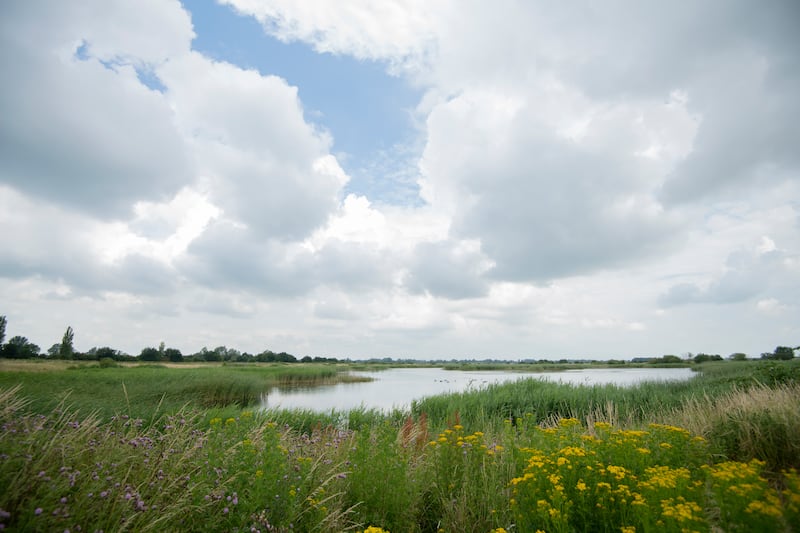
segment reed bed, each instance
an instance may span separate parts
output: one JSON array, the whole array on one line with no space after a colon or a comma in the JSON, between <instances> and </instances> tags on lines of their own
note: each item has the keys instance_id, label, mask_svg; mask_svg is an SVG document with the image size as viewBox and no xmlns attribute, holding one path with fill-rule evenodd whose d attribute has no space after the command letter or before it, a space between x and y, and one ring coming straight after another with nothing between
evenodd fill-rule
<instances>
[{"instance_id":1,"label":"reed bed","mask_svg":"<svg viewBox=\"0 0 800 533\"><path fill-rule=\"evenodd\" d=\"M106 531L435 532L613 531L617 532L748 531L796 532L800 523L800 479L797 449L800 409L795 361L772 365L724 363L686 383L647 383L632 387L592 387L525 381L417 402L410 412L360 409L346 412L254 411L241 407L232 392L205 408L196 398L207 394L195 387L205 380L211 390L279 382L283 368L217 367L202 369L172 369L159 367L89 368L38 374L18 385L0 387L0 527L23 531ZM68 377L71 386L92 384L97 394L121 388L113 414L91 407L90 398L74 393L54 405L52 389ZM326 380L325 373L309 370L303 375Z\"/></svg>"},{"instance_id":2,"label":"reed bed","mask_svg":"<svg viewBox=\"0 0 800 533\"><path fill-rule=\"evenodd\" d=\"M777 479L766 474L763 461L727 461L714 456L710 441L681 427L653 424L630 430L599 421L587 425L574 418L561 418L544 428L532 414L506 420L491 431L467 431L458 418L437 434L424 417L401 420L371 418L356 429L321 424L302 431L273 419L272 414L241 411L224 419L208 411L187 409L159 416L152 424L123 414L104 422L92 414L81 416L64 404L48 416L30 412L18 389L0 390L0 486L0 524L5 528L24 531L161 531L386 532L631 531L791 531L800 516L800 477L795 469L785 469Z\"/></svg>"},{"instance_id":3,"label":"reed bed","mask_svg":"<svg viewBox=\"0 0 800 533\"><path fill-rule=\"evenodd\" d=\"M330 365L272 364L210 365L201 367L177 368L157 364L117 365L106 366L99 363L52 367L46 372L38 363L28 363L13 371L5 371L5 365L0 366L0 388L21 385L35 412L47 414L66 399L75 408L85 412L95 411L104 419L123 412L130 416L147 419L163 412L175 412L186 406L205 408L232 406L244 408L258 403L262 395L272 387L303 384L312 385L338 382L349 377Z\"/></svg>"}]
</instances>

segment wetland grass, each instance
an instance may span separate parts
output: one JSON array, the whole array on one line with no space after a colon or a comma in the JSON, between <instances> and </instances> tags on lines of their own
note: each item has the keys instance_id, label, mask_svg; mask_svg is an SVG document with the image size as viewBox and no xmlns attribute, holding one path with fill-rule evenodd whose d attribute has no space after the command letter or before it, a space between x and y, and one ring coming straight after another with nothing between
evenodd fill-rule
<instances>
[{"instance_id":1,"label":"wetland grass","mask_svg":"<svg viewBox=\"0 0 800 533\"><path fill-rule=\"evenodd\" d=\"M15 530L104 530L329 532L352 531L392 532L617 531L796 531L800 520L800 479L796 455L774 455L775 448L791 449L800 416L795 362L763 366L726 363L685 383L651 383L623 388L519 382L415 404L413 412L384 413L362 409L344 413L251 411L232 405L207 409L196 401L176 405L181 390L215 374L276 382L282 370L217 366L179 377L186 369L143 367L116 369L84 368L61 372L50 387L74 372L69 384L116 388L120 374L157 382L159 374L176 381L169 396L131 391L109 418L84 398L71 409L72 397L42 413L41 393L51 402L52 390L30 386L51 372L39 372L22 387L0 385L0 524ZM145 416L131 415L143 397ZM788 439L770 440L766 436L786 433ZM740 451L739 456L719 452L730 448Z\"/></svg>"},{"instance_id":2,"label":"wetland grass","mask_svg":"<svg viewBox=\"0 0 800 533\"><path fill-rule=\"evenodd\" d=\"M301 384L312 385L332 383L348 378L335 367L319 364L212 364L196 365L130 364L107 366L96 363L65 364L61 362L26 362L20 365L0 359L0 387L7 388L20 385L26 397L31 398L31 409L42 414L50 413L58 404L67 399L69 404L82 412L96 412L106 418L123 411L131 416L150 419L155 414L177 411L185 406L204 408L235 406L242 408L255 404L270 387Z\"/></svg>"}]
</instances>

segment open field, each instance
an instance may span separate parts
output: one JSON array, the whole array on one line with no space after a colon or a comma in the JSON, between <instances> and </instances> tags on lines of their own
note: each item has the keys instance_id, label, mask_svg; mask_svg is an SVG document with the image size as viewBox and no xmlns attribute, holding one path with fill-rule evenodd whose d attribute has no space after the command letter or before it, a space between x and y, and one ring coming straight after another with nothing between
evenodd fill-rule
<instances>
[{"instance_id":1,"label":"open field","mask_svg":"<svg viewBox=\"0 0 800 533\"><path fill-rule=\"evenodd\" d=\"M385 414L365 410L348 413L254 412L242 406L247 395L210 393L227 387L238 392L279 380L335 380L336 367L265 365L170 368L159 366L25 370L0 367L0 524L19 530L246 531L370 531L418 532L589 531L796 531L800 520L800 406L800 361L708 364L691 383L645 384L624 389L521 382L417 403L412 412ZM69 388L73 391L61 405L54 404ZM124 383L128 395L113 392Z\"/></svg>"}]
</instances>

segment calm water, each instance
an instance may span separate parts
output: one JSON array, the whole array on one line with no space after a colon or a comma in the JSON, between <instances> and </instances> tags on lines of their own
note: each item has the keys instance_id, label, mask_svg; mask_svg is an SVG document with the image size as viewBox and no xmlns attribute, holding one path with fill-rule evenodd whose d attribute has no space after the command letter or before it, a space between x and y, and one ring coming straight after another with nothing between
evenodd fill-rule
<instances>
[{"instance_id":1,"label":"calm water","mask_svg":"<svg viewBox=\"0 0 800 533\"><path fill-rule=\"evenodd\" d=\"M404 368L375 372L353 372L353 374L371 377L374 382L348 383L310 388L272 389L263 399L262 408L299 408L317 411L344 410L361 407L388 410L395 407L404 409L409 407L412 400L448 392L457 392L484 387L489 384L533 378L576 384L608 384L631 385L644 381L681 380L690 378L694 373L688 368L589 369L542 373L531 373L496 371L462 371L433 368Z\"/></svg>"}]
</instances>

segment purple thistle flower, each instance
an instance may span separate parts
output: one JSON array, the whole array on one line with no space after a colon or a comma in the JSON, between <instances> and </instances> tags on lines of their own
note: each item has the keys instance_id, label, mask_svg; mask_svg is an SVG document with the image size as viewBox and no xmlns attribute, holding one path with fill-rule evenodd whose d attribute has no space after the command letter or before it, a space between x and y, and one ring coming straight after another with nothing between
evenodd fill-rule
<instances>
[{"instance_id":1,"label":"purple thistle flower","mask_svg":"<svg viewBox=\"0 0 800 533\"><path fill-rule=\"evenodd\" d=\"M35 515L38 516L42 514L43 510L42 508L38 507L37 507L34 512Z\"/></svg>"}]
</instances>

